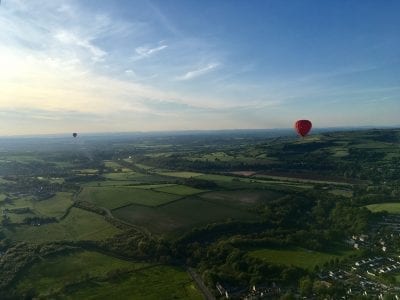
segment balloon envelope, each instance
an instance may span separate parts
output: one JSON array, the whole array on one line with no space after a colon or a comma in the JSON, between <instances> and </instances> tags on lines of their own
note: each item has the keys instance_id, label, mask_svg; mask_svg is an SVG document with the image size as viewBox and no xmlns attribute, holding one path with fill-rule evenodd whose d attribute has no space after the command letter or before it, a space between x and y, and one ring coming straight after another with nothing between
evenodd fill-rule
<instances>
[{"instance_id":1,"label":"balloon envelope","mask_svg":"<svg viewBox=\"0 0 400 300\"><path fill-rule=\"evenodd\" d=\"M72 134L74 138L77 137L77 133L74 133Z\"/></svg>"},{"instance_id":2,"label":"balloon envelope","mask_svg":"<svg viewBox=\"0 0 400 300\"><path fill-rule=\"evenodd\" d=\"M307 135L311 129L312 128L312 124L311 121L307 120L297 120L294 126L297 133L303 137Z\"/></svg>"}]
</instances>

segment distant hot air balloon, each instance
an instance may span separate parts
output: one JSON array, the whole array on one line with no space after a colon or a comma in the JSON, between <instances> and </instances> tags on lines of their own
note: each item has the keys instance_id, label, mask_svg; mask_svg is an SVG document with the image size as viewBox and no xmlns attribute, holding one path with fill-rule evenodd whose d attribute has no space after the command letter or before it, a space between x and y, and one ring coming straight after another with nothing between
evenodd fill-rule
<instances>
[{"instance_id":1,"label":"distant hot air balloon","mask_svg":"<svg viewBox=\"0 0 400 300\"><path fill-rule=\"evenodd\" d=\"M75 139L77 137L77 133L74 132L72 135Z\"/></svg>"},{"instance_id":2,"label":"distant hot air balloon","mask_svg":"<svg viewBox=\"0 0 400 300\"><path fill-rule=\"evenodd\" d=\"M298 134L304 137L308 134L312 127L312 125L311 121L307 120L299 120L295 123L294 127Z\"/></svg>"}]
</instances>

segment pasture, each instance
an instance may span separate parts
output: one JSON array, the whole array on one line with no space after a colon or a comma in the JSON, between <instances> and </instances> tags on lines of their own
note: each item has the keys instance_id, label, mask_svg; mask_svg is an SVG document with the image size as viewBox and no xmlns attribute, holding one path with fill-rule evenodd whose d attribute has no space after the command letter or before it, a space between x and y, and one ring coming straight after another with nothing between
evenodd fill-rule
<instances>
[{"instance_id":1,"label":"pasture","mask_svg":"<svg viewBox=\"0 0 400 300\"><path fill-rule=\"evenodd\" d=\"M400 212L400 203L381 203L377 204L371 204L366 206L366 208L372 212L379 212L386 211L390 213L397 214L399 214Z\"/></svg>"},{"instance_id":2,"label":"pasture","mask_svg":"<svg viewBox=\"0 0 400 300\"><path fill-rule=\"evenodd\" d=\"M266 190L237 190L233 191L217 191L205 193L199 196L203 200L223 205L241 207L250 207L256 204L261 203L265 203L283 196L283 194L279 192L272 191Z\"/></svg>"},{"instance_id":3,"label":"pasture","mask_svg":"<svg viewBox=\"0 0 400 300\"><path fill-rule=\"evenodd\" d=\"M271 263L285 265L289 266L291 265L303 268L312 271L316 265L321 266L326 263L333 259L342 259L355 253L353 250L344 250L332 252L325 252L313 251L302 248L280 249L269 248L267 249L261 249L253 250L249 251L249 255Z\"/></svg>"},{"instance_id":4,"label":"pasture","mask_svg":"<svg viewBox=\"0 0 400 300\"><path fill-rule=\"evenodd\" d=\"M113 215L118 218L135 225L141 226L156 234L165 234L169 235L183 232L196 226L200 226L215 222L221 222L230 219L241 221L252 221L260 219L256 214L248 211L237 208L201 200L202 199L193 196L188 198L158 207L148 207L133 205L114 210Z\"/></svg>"},{"instance_id":5,"label":"pasture","mask_svg":"<svg viewBox=\"0 0 400 300\"><path fill-rule=\"evenodd\" d=\"M55 196L45 200L37 201L33 201L33 207L34 211L40 215L59 218L63 216L68 208L73 205L72 193L62 192L58 192Z\"/></svg>"},{"instance_id":6,"label":"pasture","mask_svg":"<svg viewBox=\"0 0 400 300\"><path fill-rule=\"evenodd\" d=\"M38 243L43 242L63 240L103 240L121 231L105 221L103 217L94 213L76 208L72 208L66 218L57 223L43 224L40 226L22 225L11 228L7 228L3 230L7 237L13 240L33 242Z\"/></svg>"},{"instance_id":7,"label":"pasture","mask_svg":"<svg viewBox=\"0 0 400 300\"><path fill-rule=\"evenodd\" d=\"M89 278L106 276L108 272L115 270L130 271L149 266L151 264L126 261L95 252L89 251L80 251L46 258L36 263L29 268L15 285L18 291L29 290L33 285L41 297L43 297L60 290L66 285L75 282Z\"/></svg>"},{"instance_id":8,"label":"pasture","mask_svg":"<svg viewBox=\"0 0 400 300\"><path fill-rule=\"evenodd\" d=\"M203 175L202 173L193 172L185 171L169 171L165 172L159 172L158 174L166 176L176 177L181 178L186 178L197 177Z\"/></svg>"},{"instance_id":9,"label":"pasture","mask_svg":"<svg viewBox=\"0 0 400 300\"><path fill-rule=\"evenodd\" d=\"M192 195L204 192L205 191L200 189L189 187L190 186L178 185L170 185L170 186L155 188L154 190L156 191L173 194L185 196Z\"/></svg>"},{"instance_id":10,"label":"pasture","mask_svg":"<svg viewBox=\"0 0 400 300\"><path fill-rule=\"evenodd\" d=\"M182 197L178 195L174 195L145 189L140 189L130 186L123 187L85 187L78 196L78 200L82 200L91 202L97 206L110 209L114 209L131 204L136 204L150 206L155 206L173 201Z\"/></svg>"},{"instance_id":11,"label":"pasture","mask_svg":"<svg viewBox=\"0 0 400 300\"><path fill-rule=\"evenodd\" d=\"M70 292L67 299L142 299L146 300L155 299L159 300L180 299L188 299L199 300L203 299L202 295L197 289L194 283L187 273L183 268L168 266L154 266L154 267L138 270L128 275L116 280L103 282L90 282L86 288L83 286L76 291Z\"/></svg>"}]
</instances>

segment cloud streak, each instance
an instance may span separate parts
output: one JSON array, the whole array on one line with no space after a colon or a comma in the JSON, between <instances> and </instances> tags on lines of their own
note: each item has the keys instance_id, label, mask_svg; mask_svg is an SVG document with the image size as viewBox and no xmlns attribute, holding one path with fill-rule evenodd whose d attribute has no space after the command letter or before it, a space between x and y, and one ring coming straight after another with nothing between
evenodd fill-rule
<instances>
[{"instance_id":1,"label":"cloud streak","mask_svg":"<svg viewBox=\"0 0 400 300\"><path fill-rule=\"evenodd\" d=\"M188 80L190 80L204 75L215 70L221 64L217 63L211 63L203 67L202 67L189 71L183 75L178 77L177 76L177 80L183 81Z\"/></svg>"}]
</instances>

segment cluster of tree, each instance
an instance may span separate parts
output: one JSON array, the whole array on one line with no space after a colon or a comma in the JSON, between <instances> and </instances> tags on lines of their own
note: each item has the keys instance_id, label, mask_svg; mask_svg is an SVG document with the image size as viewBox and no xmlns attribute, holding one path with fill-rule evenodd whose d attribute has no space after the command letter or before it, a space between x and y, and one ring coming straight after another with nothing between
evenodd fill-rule
<instances>
[{"instance_id":1,"label":"cluster of tree","mask_svg":"<svg viewBox=\"0 0 400 300\"><path fill-rule=\"evenodd\" d=\"M33 225L41 225L46 224L53 223L57 222L57 218L53 217L39 216L35 216L33 217L28 217L24 218L23 222L24 224Z\"/></svg>"}]
</instances>

